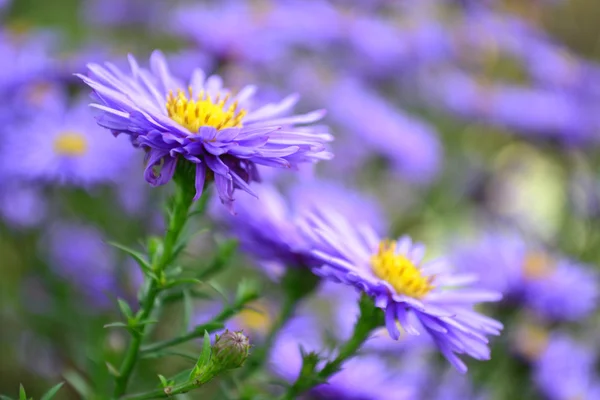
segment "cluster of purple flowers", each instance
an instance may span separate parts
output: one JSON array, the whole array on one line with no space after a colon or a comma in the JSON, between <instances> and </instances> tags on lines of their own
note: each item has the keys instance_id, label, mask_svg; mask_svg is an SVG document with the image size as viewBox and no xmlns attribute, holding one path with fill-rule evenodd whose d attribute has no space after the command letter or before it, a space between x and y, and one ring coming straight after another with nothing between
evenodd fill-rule
<instances>
[{"instance_id":1,"label":"cluster of purple flowers","mask_svg":"<svg viewBox=\"0 0 600 400\"><path fill-rule=\"evenodd\" d=\"M355 357L325 383L314 386L307 399L494 399L494 384L472 382L466 372L481 365L471 359L526 367L531 386L542 398L561 400L600 397L600 382L594 367L598 353L590 338L572 332L586 330L597 312L600 289L592 251L580 257L576 250L595 246L594 199L585 198L584 215L570 216L568 199L554 207L575 227L561 235L558 228L541 238L527 215L518 215L505 232L488 228L503 218L489 204L512 208L513 181L503 176L517 158L514 175L520 177L519 162L561 164L542 180L566 189L572 176L585 176L586 197L598 192L592 157L600 122L600 65L578 55L539 25L495 1L326 1L322 0L179 2L172 7L153 0L83 0L78 12L95 38L77 51L66 53L61 36L49 31L21 30L9 24L0 28L0 57L9 61L0 70L0 215L11 234L33 233L37 255L59 279L70 283L82 305L102 313L139 281L106 242L106 237L137 237L151 231L160 212L149 186L187 185L196 200L215 193L207 213L219 233L231 238L275 287L289 270L299 270L320 281L316 292L302 303L275 340L267 360L270 373L291 385L302 371L302 354L313 350L321 355L320 367L338 355L336 346L349 339L359 314L358 298L369 298L384 318ZM228 321L228 328L245 329L256 343L265 343L279 304L263 298ZM134 27L145 35L139 56L121 54L131 43L107 45L110 36ZM215 305L207 301L192 322L199 325L214 316ZM502 134L472 138L469 123ZM173 52L152 51L156 37L162 37ZM475 227L478 234L472 243L454 239ZM0 0L0 19L12 3ZM468 178L481 174L481 188ZM567 246L585 235L586 243ZM450 365L437 362L440 353ZM537 206L528 199L532 215Z\"/></svg>"}]
</instances>

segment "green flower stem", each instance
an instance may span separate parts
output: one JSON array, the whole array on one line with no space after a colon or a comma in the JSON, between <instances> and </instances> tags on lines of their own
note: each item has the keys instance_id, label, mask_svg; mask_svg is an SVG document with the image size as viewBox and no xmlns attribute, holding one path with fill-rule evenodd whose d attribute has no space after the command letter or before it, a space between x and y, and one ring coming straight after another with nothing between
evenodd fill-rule
<instances>
[{"instance_id":1,"label":"green flower stem","mask_svg":"<svg viewBox=\"0 0 600 400\"><path fill-rule=\"evenodd\" d=\"M168 398L174 395L186 393L192 390L200 387L214 378L220 371L207 371L207 373L188 382L176 385L154 390L148 392L121 397L122 400L142 400L151 399Z\"/></svg>"},{"instance_id":2,"label":"green flower stem","mask_svg":"<svg viewBox=\"0 0 600 400\"><path fill-rule=\"evenodd\" d=\"M223 323L238 313L250 302L256 300L257 296L249 296L237 302L231 306L226 308L211 321L194 329L193 331L175 338L158 342L142 347L141 352L146 353L155 352L170 347L187 342L191 340L203 337L205 330L210 333L223 327Z\"/></svg>"},{"instance_id":3,"label":"green flower stem","mask_svg":"<svg viewBox=\"0 0 600 400\"><path fill-rule=\"evenodd\" d=\"M299 303L310 294L314 291L319 282L319 278L310 272L309 268L302 268L293 266L288 268L282 280L281 284L284 290L284 300L279 314L268 332L264 342L248 361L247 365L239 379L245 379L249 377L256 371L261 368L268 358L274 343L277 336L286 324L293 316Z\"/></svg>"},{"instance_id":4,"label":"green flower stem","mask_svg":"<svg viewBox=\"0 0 600 400\"><path fill-rule=\"evenodd\" d=\"M360 315L354 327L352 337L339 348L337 357L333 360L329 361L321 370L317 372L313 368L302 368L307 373L301 373L297 380L293 385L289 387L286 393L280 397L280 400L293 400L298 398L301 394L322 383L327 382L330 377L341 370L343 363L356 355L358 351L370 335L373 330L382 325L383 321L382 312L374 306L373 302L368 296L363 295L360 301Z\"/></svg>"},{"instance_id":5,"label":"green flower stem","mask_svg":"<svg viewBox=\"0 0 600 400\"><path fill-rule=\"evenodd\" d=\"M163 273L176 256L175 249L188 217L189 210L192 204L194 193L182 182L176 182L176 194L169 215L169 224L162 243L162 252L152 260L152 271L156 276L151 278L141 303L141 307L135 318L139 325L132 329L132 337L115 381L114 398L121 397L126 391L128 383L138 358L141 344L145 337L147 324L145 323L153 312L157 297L161 290Z\"/></svg>"}]
</instances>

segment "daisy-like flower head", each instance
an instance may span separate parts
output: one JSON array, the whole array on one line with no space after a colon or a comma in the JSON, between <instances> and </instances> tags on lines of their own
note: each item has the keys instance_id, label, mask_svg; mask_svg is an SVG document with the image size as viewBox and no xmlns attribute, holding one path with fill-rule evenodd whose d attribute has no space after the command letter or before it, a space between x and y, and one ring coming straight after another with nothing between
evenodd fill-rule
<instances>
[{"instance_id":1,"label":"daisy-like flower head","mask_svg":"<svg viewBox=\"0 0 600 400\"><path fill-rule=\"evenodd\" d=\"M456 354L466 354L478 360L487 360L490 356L487 335L498 335L502 328L502 324L473 310L475 303L500 300L501 295L495 292L467 286L476 282L476 276L451 274L445 260L423 262L425 247L405 236L396 241L381 239L369 226L356 226L333 210L310 214L305 232L318 248L311 253L323 262L323 266L313 269L316 274L325 278L353 286L371 297L376 306L384 310L386 327L391 337L397 340L401 335L401 330L408 334L418 335L422 332L429 334L438 348L451 364L461 372L466 372L466 366Z\"/></svg>"},{"instance_id":2,"label":"daisy-like flower head","mask_svg":"<svg viewBox=\"0 0 600 400\"><path fill-rule=\"evenodd\" d=\"M248 183L259 179L255 165L295 168L300 163L329 159L331 155L323 145L333 137L314 126L296 126L302 124L312 124L323 117L325 111L321 110L302 115L289 115L298 96L292 95L277 103L270 103L255 107L253 100L256 87L246 86L236 94L223 87L222 79L216 75L208 77L199 69L194 71L188 84L184 84L171 74L163 54L155 50L150 59L150 70L141 68L133 57L129 57L131 72L125 73L108 62L104 65L88 64L89 76L78 76L93 89L96 103L92 105L101 112L97 123L117 134L123 133L130 136L134 145L147 151L146 181L155 186L167 183L172 178L178 161L195 163L195 176L196 198L200 198L207 174L214 179L219 196L225 205L232 206L234 189L239 188L253 195Z\"/></svg>"},{"instance_id":3,"label":"daisy-like flower head","mask_svg":"<svg viewBox=\"0 0 600 400\"><path fill-rule=\"evenodd\" d=\"M111 184L118 180L126 169L131 167L135 150L128 146L122 140L104 134L103 129L96 124L87 104L80 102L74 105L68 105L65 99L56 99L52 109L42 110L30 118L12 128L5 138L5 143L0 160L0 168L7 177L20 181L56 183L90 188L99 184ZM35 142L35 147L23 140L24 134Z\"/></svg>"}]
</instances>

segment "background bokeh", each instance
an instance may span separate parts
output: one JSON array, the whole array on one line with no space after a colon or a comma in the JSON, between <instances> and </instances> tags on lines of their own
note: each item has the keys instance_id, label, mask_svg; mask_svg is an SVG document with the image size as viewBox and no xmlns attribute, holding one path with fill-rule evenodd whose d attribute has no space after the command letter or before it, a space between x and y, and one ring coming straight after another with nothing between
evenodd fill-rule
<instances>
[{"instance_id":1,"label":"background bokeh","mask_svg":"<svg viewBox=\"0 0 600 400\"><path fill-rule=\"evenodd\" d=\"M504 301L485 310L506 325L502 337L493 341L491 362L469 362L469 375L460 378L418 343L393 355L406 365L398 367L398 378L411 381L418 399L593 399L600 391L598 376L598 269L600 241L600 2L593 0L470 1L432 0L277 1L57 0L0 0L0 262L0 393L15 395L21 382L35 399L59 380L69 381L58 398L79 398L87 380L100 387L112 385L104 358L117 362L125 344L126 333L102 328L118 317L117 296L133 301L141 278L134 264L106 242L114 241L135 247L144 237L162 232L161 205L171 188L151 189L142 178L143 155L97 126L86 105L88 92L72 73L85 73L85 63L110 61L123 66L130 52L143 63L154 48L163 50L174 73L186 78L196 66L220 75L231 89L256 82L265 101L297 91L300 111L326 108L326 122L335 138L330 147L336 157L294 177L285 173L265 176L283 188L318 176L324 185L358 191L375 202L391 237L407 233L426 244L433 254L450 256L457 268L478 273L485 285L504 292ZM184 261L186 267L202 267L229 232L216 211L197 223L215 229L195 236ZM261 278L267 293L277 287L242 254L213 282L228 296L241 276ZM181 309L168 307L155 335L183 329ZM156 384L157 362L143 361L134 383L138 388ZM224 300L211 288L198 303L198 321ZM185 361L167 357L160 361L160 373L177 372ZM247 316L246 329L260 331L268 321ZM339 310L325 289L322 298L313 301ZM218 399L218 381L208 391ZM407 368L422 372L408 379Z\"/></svg>"}]
</instances>

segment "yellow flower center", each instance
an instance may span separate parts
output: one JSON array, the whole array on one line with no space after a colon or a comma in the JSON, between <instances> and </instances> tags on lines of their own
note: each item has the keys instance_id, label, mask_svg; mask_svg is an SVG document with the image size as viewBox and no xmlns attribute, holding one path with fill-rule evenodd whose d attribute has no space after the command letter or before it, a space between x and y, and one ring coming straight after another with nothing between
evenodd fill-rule
<instances>
[{"instance_id":1,"label":"yellow flower center","mask_svg":"<svg viewBox=\"0 0 600 400\"><path fill-rule=\"evenodd\" d=\"M371 263L372 269L376 276L390 283L397 293L418 299L422 298L435 287L432 285L433 277L424 277L421 273L420 269L415 266L413 262L404 255L396 253L397 244L395 241L385 240L380 243L378 253L371 258Z\"/></svg>"},{"instance_id":2,"label":"yellow flower center","mask_svg":"<svg viewBox=\"0 0 600 400\"><path fill-rule=\"evenodd\" d=\"M82 134L74 132L64 132L57 137L54 142L54 150L57 154L67 156L80 156L85 154L88 146L86 138Z\"/></svg>"},{"instance_id":3,"label":"yellow flower center","mask_svg":"<svg viewBox=\"0 0 600 400\"><path fill-rule=\"evenodd\" d=\"M193 133L195 133L203 126L211 126L218 130L222 129L243 126L241 121L247 112L243 109L238 109L237 101L227 106L230 96L228 93L222 100L219 95L214 99L208 94L203 91L194 99L193 93L190 86L187 95L183 90L178 90L176 96L171 91L167 98L166 106L169 117L179 124L185 127Z\"/></svg>"},{"instance_id":4,"label":"yellow flower center","mask_svg":"<svg viewBox=\"0 0 600 400\"><path fill-rule=\"evenodd\" d=\"M272 321L264 304L258 303L253 303L251 308L247 308L241 311L238 315L239 320L241 325L247 330L262 333L266 333L272 324Z\"/></svg>"},{"instance_id":5,"label":"yellow flower center","mask_svg":"<svg viewBox=\"0 0 600 400\"><path fill-rule=\"evenodd\" d=\"M533 252L526 255L523 262L523 273L524 277L533 280L537 279L541 279L551 275L554 270L554 263L551 257L546 254L542 252Z\"/></svg>"},{"instance_id":6,"label":"yellow flower center","mask_svg":"<svg viewBox=\"0 0 600 400\"><path fill-rule=\"evenodd\" d=\"M549 336L547 330L539 326L530 323L526 323L519 327L516 333L516 347L518 352L530 360L537 360L547 347Z\"/></svg>"}]
</instances>

